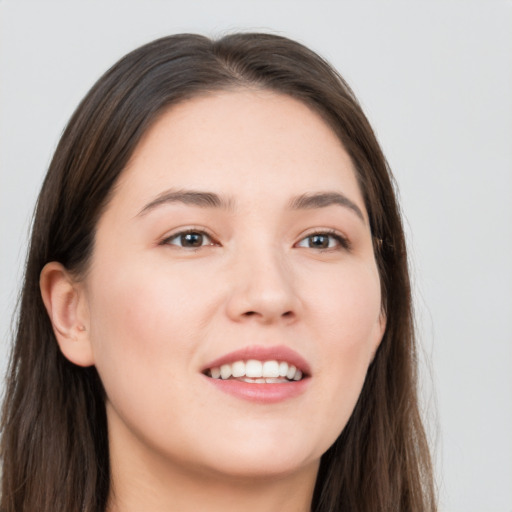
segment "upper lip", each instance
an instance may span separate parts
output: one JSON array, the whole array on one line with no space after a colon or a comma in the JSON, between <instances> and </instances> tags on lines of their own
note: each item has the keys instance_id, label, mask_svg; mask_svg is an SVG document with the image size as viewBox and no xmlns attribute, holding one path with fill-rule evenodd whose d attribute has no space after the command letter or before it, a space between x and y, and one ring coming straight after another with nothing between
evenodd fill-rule
<instances>
[{"instance_id":1,"label":"upper lip","mask_svg":"<svg viewBox=\"0 0 512 512\"><path fill-rule=\"evenodd\" d=\"M220 367L224 364L231 364L237 361L246 361L252 359L262 361L267 361L271 360L284 361L292 364L305 375L311 375L310 365L302 356L292 349L283 345L278 346L250 346L239 349L224 355L210 362L202 368L202 372L212 368Z\"/></svg>"}]
</instances>

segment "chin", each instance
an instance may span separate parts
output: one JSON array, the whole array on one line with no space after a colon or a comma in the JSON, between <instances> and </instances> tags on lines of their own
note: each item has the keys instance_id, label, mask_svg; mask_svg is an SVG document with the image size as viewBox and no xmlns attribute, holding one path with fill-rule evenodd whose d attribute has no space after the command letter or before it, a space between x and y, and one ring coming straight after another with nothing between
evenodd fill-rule
<instances>
[{"instance_id":1,"label":"chin","mask_svg":"<svg viewBox=\"0 0 512 512\"><path fill-rule=\"evenodd\" d=\"M242 457L238 457L234 460L229 461L225 461L221 464L216 464L213 471L220 475L231 478L245 480L249 479L253 480L258 479L264 480L269 478L274 479L279 479L305 471L317 471L320 460L319 458L305 459L296 459L292 457L274 457L257 455L250 459L242 460Z\"/></svg>"},{"instance_id":2,"label":"chin","mask_svg":"<svg viewBox=\"0 0 512 512\"><path fill-rule=\"evenodd\" d=\"M258 479L285 477L295 473L318 468L321 456L328 446L309 446L305 440L294 439L292 443L288 437L288 442L283 440L283 433L273 439L268 437L258 440L249 438L242 442L238 442L226 436L222 442L216 444L214 454L209 450L209 455L205 461L205 451L201 454L206 466L212 471L220 475L243 479L247 478Z\"/></svg>"}]
</instances>

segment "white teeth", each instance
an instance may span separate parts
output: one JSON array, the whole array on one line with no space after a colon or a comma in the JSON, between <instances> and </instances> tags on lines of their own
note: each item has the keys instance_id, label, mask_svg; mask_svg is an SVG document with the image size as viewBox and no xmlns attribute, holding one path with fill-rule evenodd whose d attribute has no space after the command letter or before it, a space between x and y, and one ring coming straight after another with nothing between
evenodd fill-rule
<instances>
[{"instance_id":1,"label":"white teeth","mask_svg":"<svg viewBox=\"0 0 512 512\"><path fill-rule=\"evenodd\" d=\"M256 383L282 383L292 381L300 381L303 377L303 373L294 366L286 362L279 362L275 360L264 361L252 360L246 361L237 361L231 364L224 364L219 367L210 368L210 376L215 379L221 379L226 380L231 378L235 378L245 382Z\"/></svg>"},{"instance_id":2,"label":"white teeth","mask_svg":"<svg viewBox=\"0 0 512 512\"><path fill-rule=\"evenodd\" d=\"M263 367L262 363L260 361L254 360L248 360L246 363L246 375L247 377L256 378L262 377L263 373L262 374Z\"/></svg>"},{"instance_id":3,"label":"white teeth","mask_svg":"<svg viewBox=\"0 0 512 512\"><path fill-rule=\"evenodd\" d=\"M232 376L232 369L230 364L225 364L220 367L220 375L223 380L225 380Z\"/></svg>"},{"instance_id":4,"label":"white teeth","mask_svg":"<svg viewBox=\"0 0 512 512\"><path fill-rule=\"evenodd\" d=\"M233 377L241 377L245 375L246 375L246 366L244 362L242 361L238 361L232 364L232 373Z\"/></svg>"},{"instance_id":5,"label":"white teeth","mask_svg":"<svg viewBox=\"0 0 512 512\"><path fill-rule=\"evenodd\" d=\"M296 368L294 365L290 365L288 369L288 371L286 377L290 380L292 380L294 378L296 370Z\"/></svg>"},{"instance_id":6,"label":"white teeth","mask_svg":"<svg viewBox=\"0 0 512 512\"><path fill-rule=\"evenodd\" d=\"M254 384L261 383L282 383L289 382L285 379L279 378L260 378L254 379L245 377L241 377L243 378L237 379L243 382Z\"/></svg>"},{"instance_id":7,"label":"white teeth","mask_svg":"<svg viewBox=\"0 0 512 512\"><path fill-rule=\"evenodd\" d=\"M262 374L263 377L274 378L279 377L279 363L274 360L270 360L272 361L267 361L263 363Z\"/></svg>"}]
</instances>

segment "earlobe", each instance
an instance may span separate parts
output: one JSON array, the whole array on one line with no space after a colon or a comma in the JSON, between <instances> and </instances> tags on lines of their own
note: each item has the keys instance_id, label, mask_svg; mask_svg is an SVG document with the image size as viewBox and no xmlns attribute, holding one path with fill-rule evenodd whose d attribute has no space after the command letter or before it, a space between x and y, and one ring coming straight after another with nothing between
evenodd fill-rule
<instances>
[{"instance_id":1,"label":"earlobe","mask_svg":"<svg viewBox=\"0 0 512 512\"><path fill-rule=\"evenodd\" d=\"M84 293L80 285L76 282L63 265L57 262L49 262L42 270L40 276L40 289L43 301L52 324L53 330L62 353L70 361L80 366L90 366L94 364L93 353L89 335L88 325L89 321Z\"/></svg>"}]
</instances>

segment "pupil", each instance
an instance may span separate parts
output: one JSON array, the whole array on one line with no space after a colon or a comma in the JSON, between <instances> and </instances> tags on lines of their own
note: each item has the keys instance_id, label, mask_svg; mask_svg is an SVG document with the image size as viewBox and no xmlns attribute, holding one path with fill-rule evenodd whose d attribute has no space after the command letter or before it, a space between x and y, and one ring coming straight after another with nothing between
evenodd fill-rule
<instances>
[{"instance_id":1,"label":"pupil","mask_svg":"<svg viewBox=\"0 0 512 512\"><path fill-rule=\"evenodd\" d=\"M310 244L309 242L310 247L315 248L328 248L329 242L328 237L324 235L313 235L310 239Z\"/></svg>"},{"instance_id":2,"label":"pupil","mask_svg":"<svg viewBox=\"0 0 512 512\"><path fill-rule=\"evenodd\" d=\"M203 235L199 233L188 233L184 235L182 235L182 245L190 247L198 247L202 245L203 239Z\"/></svg>"}]
</instances>

